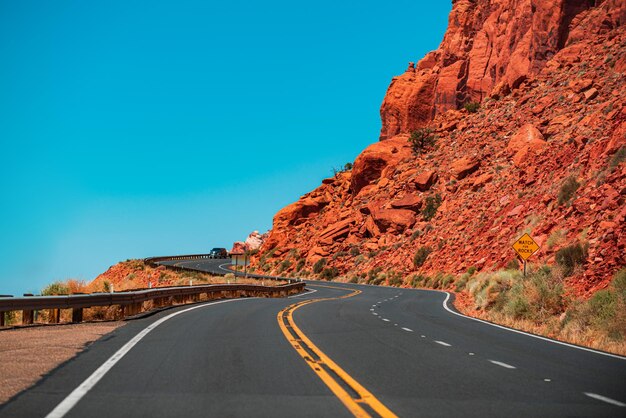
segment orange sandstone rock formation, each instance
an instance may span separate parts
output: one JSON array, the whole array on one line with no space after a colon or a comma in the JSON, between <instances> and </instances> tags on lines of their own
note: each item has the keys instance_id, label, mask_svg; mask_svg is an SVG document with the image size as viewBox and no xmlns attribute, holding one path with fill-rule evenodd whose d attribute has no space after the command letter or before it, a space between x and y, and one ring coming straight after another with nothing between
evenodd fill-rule
<instances>
[{"instance_id":1,"label":"orange sandstone rock formation","mask_svg":"<svg viewBox=\"0 0 626 418\"><path fill-rule=\"evenodd\" d=\"M614 273L626 263L626 165L623 161L626 150L626 1L456 0L442 45L392 81L381 107L382 126L380 142L371 145L358 156L351 171L340 173L275 215L273 228L256 259L257 267L268 272L294 273L309 270L322 256L343 275L361 275L375 268L405 273L464 272L467 268L498 269L515 257L510 244L526 231L536 239L542 248L530 261L553 264L556 250L580 241L590 247L584 268L568 280L570 291L583 296L605 287ZM432 128L437 140L434 147L414 155L407 138L414 129L425 126ZM568 200L559 202L559 194L567 178L573 178L580 186ZM416 269L411 259L422 246L432 250L425 263ZM462 107L467 102L481 102L476 113Z\"/></svg>"}]
</instances>

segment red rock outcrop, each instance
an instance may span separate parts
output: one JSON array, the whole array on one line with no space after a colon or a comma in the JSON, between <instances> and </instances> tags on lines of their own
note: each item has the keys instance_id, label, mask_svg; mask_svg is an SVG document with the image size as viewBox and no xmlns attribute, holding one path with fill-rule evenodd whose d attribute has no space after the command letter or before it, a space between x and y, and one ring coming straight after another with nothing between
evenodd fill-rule
<instances>
[{"instance_id":1,"label":"red rock outcrop","mask_svg":"<svg viewBox=\"0 0 626 418\"><path fill-rule=\"evenodd\" d=\"M406 72L392 80L381 108L382 128L379 137L383 140L428 124L435 116L451 109L458 109L468 102L478 102L493 93L500 94L516 88L527 79L537 75L554 56L564 47L600 34L608 33L626 22L626 7L623 0L588 1L581 0L456 0L453 4L444 38L438 49L428 54L416 65L410 63Z\"/></svg>"},{"instance_id":2,"label":"red rock outcrop","mask_svg":"<svg viewBox=\"0 0 626 418\"><path fill-rule=\"evenodd\" d=\"M374 269L410 274L461 273L473 266L480 270L501 268L515 257L510 244L527 231L541 246L530 262L554 264L556 250L578 242L587 243L589 250L585 266L566 281L571 293L586 296L606 286L614 273L626 264L626 47L626 1L459 0L454 2L448 30L440 47L391 82L381 110L383 125L380 142L371 145L357 158L351 171L340 173L277 214L270 234L254 262L258 270L291 274L310 272L314 263L323 257L342 274L358 280ZM410 130L427 125L436 137L435 147L414 154L408 142ZM559 193L569 177L580 185L569 199L559 202ZM413 255L424 246L433 250L420 268L413 266ZM481 103L476 113L459 107L469 100Z\"/></svg>"}]
</instances>

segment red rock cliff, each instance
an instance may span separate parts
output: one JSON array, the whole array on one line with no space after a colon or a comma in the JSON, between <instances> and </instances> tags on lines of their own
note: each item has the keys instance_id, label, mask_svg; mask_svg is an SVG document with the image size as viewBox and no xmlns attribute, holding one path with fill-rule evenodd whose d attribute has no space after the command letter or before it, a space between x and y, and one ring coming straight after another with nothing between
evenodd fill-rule
<instances>
[{"instance_id":1,"label":"red rock cliff","mask_svg":"<svg viewBox=\"0 0 626 418\"><path fill-rule=\"evenodd\" d=\"M537 75L559 50L582 39L609 32L626 21L626 14L623 0L455 0L449 17L448 28L441 44L437 50L429 53L415 65L411 62L405 73L393 79L381 107L382 128L380 135L381 140L414 130L429 123L436 115L451 109L459 109L467 102L479 102L492 93L504 93L519 86L527 78Z\"/></svg>"},{"instance_id":2,"label":"red rock cliff","mask_svg":"<svg viewBox=\"0 0 626 418\"><path fill-rule=\"evenodd\" d=\"M626 1L459 0L454 2L446 34L439 50L432 52L391 83L381 109L383 127L380 141L369 146L356 160L352 170L338 174L275 215L273 228L254 262L258 271L305 275L323 257L330 274L339 273L360 281L371 270L399 273L406 281L411 274L460 273L472 266L480 270L501 268L514 257L510 244L526 231L542 246L533 262L554 264L556 250L583 241L589 248L583 269L568 279L570 288L583 296L606 286L613 274L626 264L626 30ZM420 126L429 126L436 138L436 145L416 155L408 144L409 132ZM415 266L413 256L423 247L432 250L423 265ZM559 197L566 183L579 185L566 200ZM467 101L481 102L478 112L470 112L460 106Z\"/></svg>"}]
</instances>

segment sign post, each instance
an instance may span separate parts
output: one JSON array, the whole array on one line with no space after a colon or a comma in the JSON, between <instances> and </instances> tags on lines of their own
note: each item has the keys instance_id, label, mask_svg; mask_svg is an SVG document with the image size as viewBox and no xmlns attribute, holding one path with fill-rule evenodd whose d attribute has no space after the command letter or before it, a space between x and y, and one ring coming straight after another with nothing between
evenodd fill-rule
<instances>
[{"instance_id":1,"label":"sign post","mask_svg":"<svg viewBox=\"0 0 626 418\"><path fill-rule=\"evenodd\" d=\"M531 257L535 252L539 250L539 246L533 239L529 234L526 233L521 237L514 243L512 247L523 260L524 270L524 278L526 275L526 269L527 259Z\"/></svg>"}]
</instances>

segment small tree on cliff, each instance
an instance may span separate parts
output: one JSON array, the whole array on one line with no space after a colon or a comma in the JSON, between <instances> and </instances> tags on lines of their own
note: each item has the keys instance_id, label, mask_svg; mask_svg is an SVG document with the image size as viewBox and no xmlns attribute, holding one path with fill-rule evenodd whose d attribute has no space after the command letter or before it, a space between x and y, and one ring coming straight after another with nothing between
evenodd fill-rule
<instances>
[{"instance_id":1,"label":"small tree on cliff","mask_svg":"<svg viewBox=\"0 0 626 418\"><path fill-rule=\"evenodd\" d=\"M413 151L416 156L422 153L428 148L434 146L436 138L431 128L421 128L412 132L408 140L411 145Z\"/></svg>"}]
</instances>

